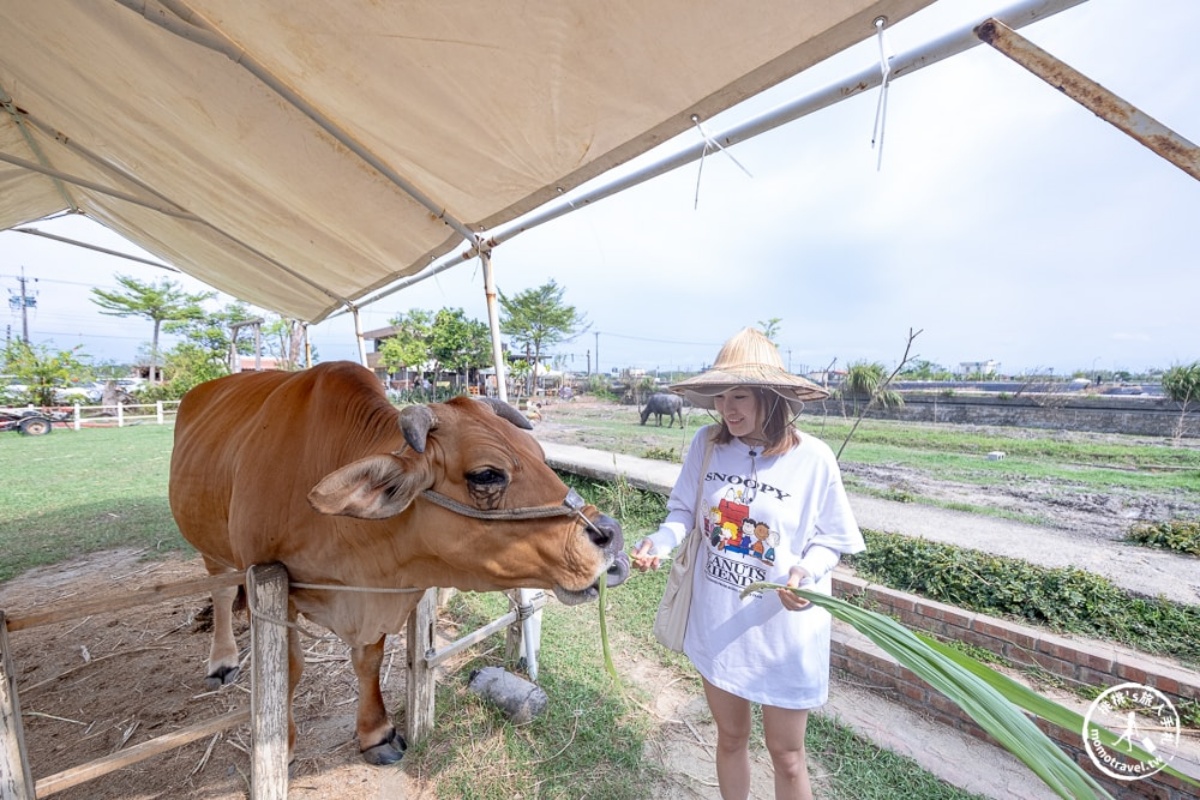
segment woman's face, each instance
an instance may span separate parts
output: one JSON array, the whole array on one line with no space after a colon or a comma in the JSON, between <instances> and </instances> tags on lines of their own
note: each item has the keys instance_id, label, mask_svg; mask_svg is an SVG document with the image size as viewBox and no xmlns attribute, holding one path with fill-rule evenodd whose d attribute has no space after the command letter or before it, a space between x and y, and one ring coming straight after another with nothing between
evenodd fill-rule
<instances>
[{"instance_id":1,"label":"woman's face","mask_svg":"<svg viewBox=\"0 0 1200 800\"><path fill-rule=\"evenodd\" d=\"M760 411L755 393L744 387L736 387L714 396L714 409L721 416L732 435L739 438L747 437L762 438Z\"/></svg>"}]
</instances>

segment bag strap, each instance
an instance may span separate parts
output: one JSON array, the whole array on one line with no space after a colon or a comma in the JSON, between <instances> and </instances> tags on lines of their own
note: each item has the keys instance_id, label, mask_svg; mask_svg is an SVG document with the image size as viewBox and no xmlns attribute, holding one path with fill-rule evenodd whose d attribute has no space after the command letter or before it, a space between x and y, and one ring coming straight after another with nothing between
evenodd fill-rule
<instances>
[{"instance_id":1,"label":"bag strap","mask_svg":"<svg viewBox=\"0 0 1200 800\"><path fill-rule=\"evenodd\" d=\"M694 508L694 529L701 529L701 509L703 500L705 477L715 443L716 431L716 425L710 425L705 427L705 450L700 471Z\"/></svg>"}]
</instances>

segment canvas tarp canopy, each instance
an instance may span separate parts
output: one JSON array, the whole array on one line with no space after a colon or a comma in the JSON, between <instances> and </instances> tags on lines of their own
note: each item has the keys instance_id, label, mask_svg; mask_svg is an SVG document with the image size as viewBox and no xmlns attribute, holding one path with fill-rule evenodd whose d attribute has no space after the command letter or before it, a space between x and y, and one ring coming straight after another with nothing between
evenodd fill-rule
<instances>
[{"instance_id":1,"label":"canvas tarp canopy","mask_svg":"<svg viewBox=\"0 0 1200 800\"><path fill-rule=\"evenodd\" d=\"M315 323L449 254L470 253L479 236L560 196L740 101L873 34L880 15L893 24L933 0L759 0L656 0L652 2L552 0L517 5L476 0L351 0L273 3L217 0L0 0L0 99L6 111L0 118L0 230L62 212L85 214L190 275L238 299L289 317Z\"/></svg>"}]
</instances>

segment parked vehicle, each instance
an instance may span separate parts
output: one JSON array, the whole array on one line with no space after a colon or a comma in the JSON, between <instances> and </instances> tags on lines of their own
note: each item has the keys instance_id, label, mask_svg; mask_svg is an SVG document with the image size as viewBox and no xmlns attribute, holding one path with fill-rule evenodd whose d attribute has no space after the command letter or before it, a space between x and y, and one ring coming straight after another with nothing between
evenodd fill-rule
<instances>
[{"instance_id":1,"label":"parked vehicle","mask_svg":"<svg viewBox=\"0 0 1200 800\"><path fill-rule=\"evenodd\" d=\"M66 422L70 419L63 413L47 413L33 409L27 409L20 411L0 410L0 432L14 430L23 435L35 436L44 435L52 432L54 422Z\"/></svg>"},{"instance_id":2,"label":"parked vehicle","mask_svg":"<svg viewBox=\"0 0 1200 800\"><path fill-rule=\"evenodd\" d=\"M21 382L16 376L0 376L0 404L12 404L25 402L28 395L29 387Z\"/></svg>"},{"instance_id":3,"label":"parked vehicle","mask_svg":"<svg viewBox=\"0 0 1200 800\"><path fill-rule=\"evenodd\" d=\"M54 398L56 403L69 404L77 402L84 403L99 403L102 397L102 388L95 383L70 386L55 387Z\"/></svg>"}]
</instances>

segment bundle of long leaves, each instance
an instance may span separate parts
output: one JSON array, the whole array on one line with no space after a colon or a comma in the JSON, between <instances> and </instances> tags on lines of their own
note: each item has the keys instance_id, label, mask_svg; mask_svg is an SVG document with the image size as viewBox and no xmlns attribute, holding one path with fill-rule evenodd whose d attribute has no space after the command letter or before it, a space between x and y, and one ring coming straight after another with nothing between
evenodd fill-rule
<instances>
[{"instance_id":1,"label":"bundle of long leaves","mask_svg":"<svg viewBox=\"0 0 1200 800\"><path fill-rule=\"evenodd\" d=\"M773 583L756 583L744 588L742 595L774 589L788 590L828 611L836 618L849 624L960 707L981 727L1028 767L1059 796L1073 800L1112 799L1111 795L1036 726L1024 710L1064 729L1083 732L1085 721L1081 715L1045 697L963 653L927 636L911 631L890 617L855 606L836 598L806 590ZM1088 736L1094 731L1105 745L1115 746L1119 737L1106 729L1090 723ZM1190 777L1165 766L1163 771L1194 785L1200 785ZM1144 762L1153 761L1153 755L1135 748L1134 756Z\"/></svg>"}]
</instances>

